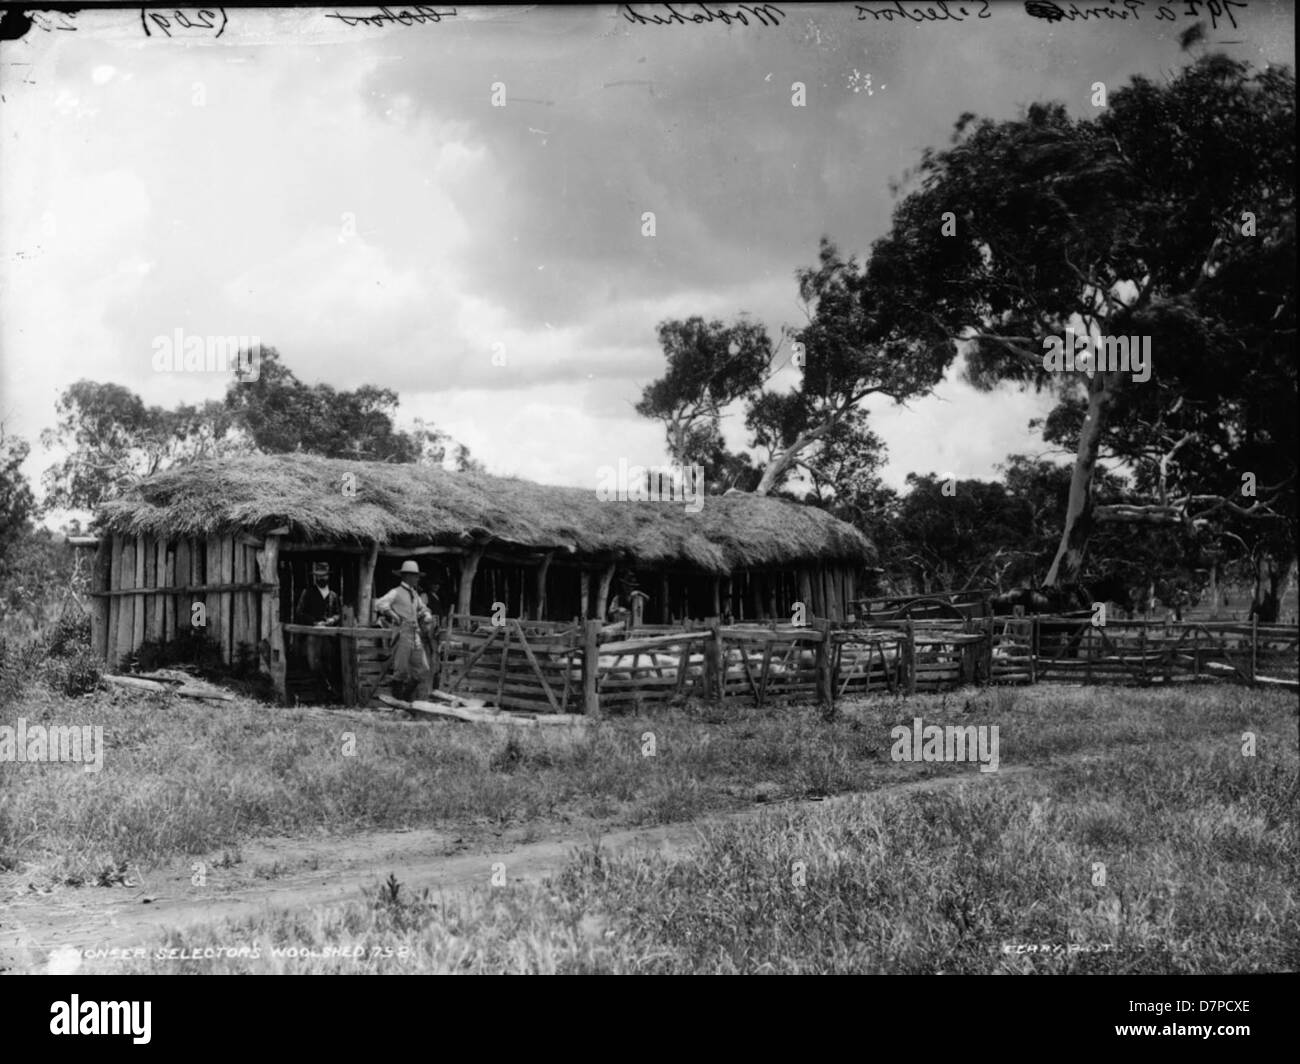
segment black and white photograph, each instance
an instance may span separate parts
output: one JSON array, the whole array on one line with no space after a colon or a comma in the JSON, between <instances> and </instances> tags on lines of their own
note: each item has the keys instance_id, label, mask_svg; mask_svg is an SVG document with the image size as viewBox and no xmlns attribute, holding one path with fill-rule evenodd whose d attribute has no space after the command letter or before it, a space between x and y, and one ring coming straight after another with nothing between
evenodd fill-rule
<instances>
[{"instance_id":1,"label":"black and white photograph","mask_svg":"<svg viewBox=\"0 0 1300 1064\"><path fill-rule=\"evenodd\" d=\"M1298 698L1295 7L1284 0L874 0L859 3L5 8L0 37L0 975L120 977L103 1003L87 979L33 1022L52 1037L148 1043L165 1010L116 1002L144 977L180 975L708 974L1233 976L1300 971ZM1169 981L1093 1013L1079 1044L1251 1041L1253 982Z\"/></svg>"}]
</instances>

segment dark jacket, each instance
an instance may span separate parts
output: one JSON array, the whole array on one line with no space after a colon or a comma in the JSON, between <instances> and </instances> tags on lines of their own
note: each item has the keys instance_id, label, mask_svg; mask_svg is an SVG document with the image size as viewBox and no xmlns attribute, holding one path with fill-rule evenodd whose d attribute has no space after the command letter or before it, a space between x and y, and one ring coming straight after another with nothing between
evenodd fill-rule
<instances>
[{"instance_id":1,"label":"dark jacket","mask_svg":"<svg viewBox=\"0 0 1300 1064\"><path fill-rule=\"evenodd\" d=\"M295 610L295 623L313 625L328 618L338 618L341 614L341 603L339 595L331 590L326 598L322 596L318 588L313 585L302 592L299 596Z\"/></svg>"}]
</instances>

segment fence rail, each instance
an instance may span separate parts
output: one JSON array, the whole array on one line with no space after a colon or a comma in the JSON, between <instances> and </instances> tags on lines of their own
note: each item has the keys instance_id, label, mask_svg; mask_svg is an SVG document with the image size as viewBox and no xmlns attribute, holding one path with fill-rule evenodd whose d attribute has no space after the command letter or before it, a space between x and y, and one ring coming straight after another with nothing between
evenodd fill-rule
<instances>
[{"instance_id":1,"label":"fence rail","mask_svg":"<svg viewBox=\"0 0 1300 1064\"><path fill-rule=\"evenodd\" d=\"M819 620L806 627L778 624L723 624L713 621L686 627L644 626L633 629L590 621L558 624L454 614L439 640L443 685L449 692L475 695L503 707L565 713L650 706L689 696L762 705L774 699L801 699L833 704L836 699L877 692L909 693L945 690L967 685L1052 683L1143 684L1195 681L1232 681L1296 687L1300 635L1295 627L1221 622L1158 623L1119 620L1094 628L1089 616L926 618L834 624Z\"/></svg>"}]
</instances>

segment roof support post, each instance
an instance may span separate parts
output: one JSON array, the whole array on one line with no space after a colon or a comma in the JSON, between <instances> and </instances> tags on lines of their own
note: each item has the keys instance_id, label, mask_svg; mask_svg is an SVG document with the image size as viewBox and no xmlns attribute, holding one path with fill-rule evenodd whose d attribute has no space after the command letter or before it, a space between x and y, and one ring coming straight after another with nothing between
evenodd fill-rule
<instances>
[{"instance_id":1,"label":"roof support post","mask_svg":"<svg viewBox=\"0 0 1300 1064\"><path fill-rule=\"evenodd\" d=\"M597 596L594 615L596 619L603 623L605 619L609 592L616 566L611 561L600 574L597 589Z\"/></svg>"},{"instance_id":2,"label":"roof support post","mask_svg":"<svg viewBox=\"0 0 1300 1064\"><path fill-rule=\"evenodd\" d=\"M465 557L463 566L461 570L458 591L457 610L459 614L466 615L470 614L472 585L478 566L484 552L484 547L479 547L469 552Z\"/></svg>"},{"instance_id":3,"label":"roof support post","mask_svg":"<svg viewBox=\"0 0 1300 1064\"><path fill-rule=\"evenodd\" d=\"M535 619L540 621L545 618L546 598L546 584L549 568L555 551L548 551L544 556L538 568L536 575Z\"/></svg>"},{"instance_id":4,"label":"roof support post","mask_svg":"<svg viewBox=\"0 0 1300 1064\"><path fill-rule=\"evenodd\" d=\"M371 618L375 575L379 553L379 544L377 540L370 548L369 552L362 561L360 569L357 609L357 624L364 627L372 625Z\"/></svg>"}]
</instances>

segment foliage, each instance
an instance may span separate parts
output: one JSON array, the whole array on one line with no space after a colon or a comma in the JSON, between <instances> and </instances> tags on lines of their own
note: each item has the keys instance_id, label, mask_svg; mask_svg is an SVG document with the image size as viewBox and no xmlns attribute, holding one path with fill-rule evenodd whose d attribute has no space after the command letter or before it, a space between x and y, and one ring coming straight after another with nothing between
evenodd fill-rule
<instances>
[{"instance_id":1,"label":"foliage","mask_svg":"<svg viewBox=\"0 0 1300 1064\"><path fill-rule=\"evenodd\" d=\"M0 425L0 575L4 572L9 557L16 541L26 533L35 510L35 499L29 483L20 470L30 451L30 445L20 438L6 434Z\"/></svg>"},{"instance_id":2,"label":"foliage","mask_svg":"<svg viewBox=\"0 0 1300 1064\"><path fill-rule=\"evenodd\" d=\"M969 379L986 388L1005 381L1054 390L1065 409L1056 417L1054 439L1070 439L1078 453L1057 559L1065 582L1077 577L1093 527L1091 483L1100 446L1135 462L1197 425L1204 436L1183 458L1189 494L1223 496L1241 468L1277 468L1258 448L1294 437L1295 370L1286 342L1294 343L1294 75L1287 69L1256 70L1220 55L1209 55L1160 86L1140 77L1114 93L1100 117L1073 121L1060 105L1035 103L1020 120L998 122L962 115L948 150L923 153L919 186L896 209L892 231L873 247L868 273L901 323L913 319L966 344ZM1067 326L1095 335L1152 337L1155 384L1131 381L1124 372L1050 374L1043 366L1043 338L1061 335ZM1218 406L1199 404L1213 383ZM1254 236L1243 231L1247 217L1258 219Z\"/></svg>"},{"instance_id":3,"label":"foliage","mask_svg":"<svg viewBox=\"0 0 1300 1064\"><path fill-rule=\"evenodd\" d=\"M159 471L208 459L227 459L255 454L305 453L400 463L442 464L451 448L453 467L460 471L482 469L467 449L440 430L418 419L410 430L398 430L393 419L399 397L393 391L366 385L350 391L300 381L273 347L261 351L257 380L231 379L223 400L210 400L198 406L182 404L172 409L149 405L122 385L81 380L67 389L58 401L59 424L41 435L45 446L67 448L69 456L46 471L43 481L47 493L42 508L98 509L103 502L121 496L128 487Z\"/></svg>"}]
</instances>

